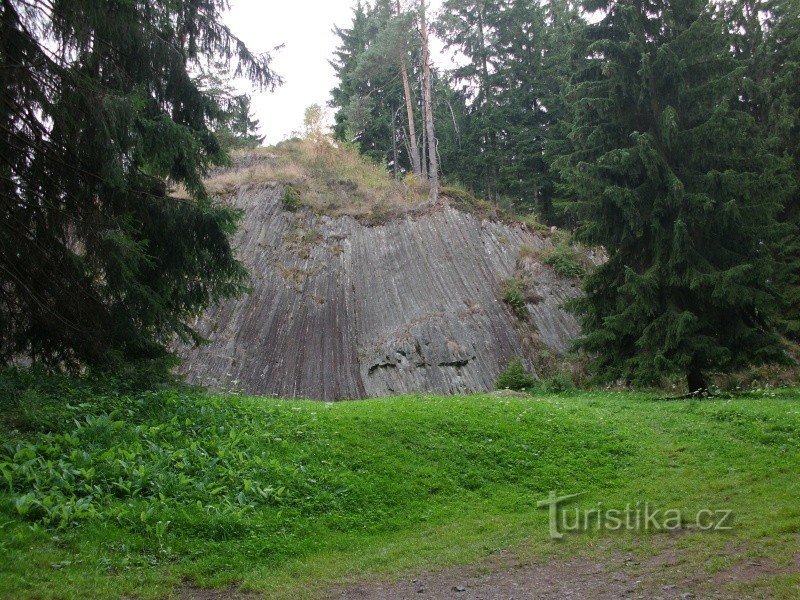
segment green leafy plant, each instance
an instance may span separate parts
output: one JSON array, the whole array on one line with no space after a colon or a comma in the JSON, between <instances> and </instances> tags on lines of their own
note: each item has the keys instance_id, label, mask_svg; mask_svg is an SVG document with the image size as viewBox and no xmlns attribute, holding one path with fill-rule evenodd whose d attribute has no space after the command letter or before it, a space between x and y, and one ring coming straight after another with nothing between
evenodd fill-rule
<instances>
[{"instance_id":1,"label":"green leafy plant","mask_svg":"<svg viewBox=\"0 0 800 600\"><path fill-rule=\"evenodd\" d=\"M523 282L516 278L510 278L502 281L500 291L502 300L511 308L516 316L522 320L526 319L528 314L526 306L526 296Z\"/></svg>"},{"instance_id":2,"label":"green leafy plant","mask_svg":"<svg viewBox=\"0 0 800 600\"><path fill-rule=\"evenodd\" d=\"M282 196L282 205L284 209L290 212L295 212L301 207L301 196L299 191L295 186L287 185Z\"/></svg>"},{"instance_id":3,"label":"green leafy plant","mask_svg":"<svg viewBox=\"0 0 800 600\"><path fill-rule=\"evenodd\" d=\"M531 542L548 552L547 518L536 518L532 530L520 527L520 515L531 510L531 498L545 498L550 490L562 488L566 469L572 486L619 507L641 494L664 506L675 500L674 491L692 487L704 501L733 509L775 511L774 520L741 520L737 533L743 543L761 544L764 551L782 548L787 565L798 551L793 535L799 525L793 484L800 452L799 390L770 390L719 401L654 401L659 395L602 390L559 397L535 398L528 394L417 395L328 404L208 393L192 388L165 388L158 391L124 391L107 379L45 377L33 372L0 372L0 597L26 598L35 592L74 598L172 597L181 583L225 590L264 568L254 557L269 561L269 567L252 580L252 592L293 599L309 589L326 591L343 578L364 574L365 560L386 548L387 574L425 568L433 560L453 560L448 548L464 542L474 558L485 556L487 534L498 543ZM712 536L686 535L681 550L705 557ZM18 409L14 399L25 390L28 429L20 431L9 417ZM683 448L706 459L681 462L677 451L652 452L654 448ZM736 488L712 485L721 471ZM490 529L476 537L466 535L478 522ZM577 550L597 538L576 535ZM430 549L425 538L443 535L436 547ZM331 552L336 555L336 572L329 570ZM729 538L717 537L722 552ZM663 427L679 418L682 427ZM421 451L425 461L408 460Z\"/></svg>"},{"instance_id":4,"label":"green leafy plant","mask_svg":"<svg viewBox=\"0 0 800 600\"><path fill-rule=\"evenodd\" d=\"M566 277L577 278L585 275L585 268L580 253L568 242L559 242L545 258L545 263L551 266L558 273Z\"/></svg>"},{"instance_id":5,"label":"green leafy plant","mask_svg":"<svg viewBox=\"0 0 800 600\"><path fill-rule=\"evenodd\" d=\"M498 376L496 384L497 389L526 390L530 389L536 386L537 381L535 377L529 373L522 362L520 358L513 358L509 363L505 370Z\"/></svg>"},{"instance_id":6,"label":"green leafy plant","mask_svg":"<svg viewBox=\"0 0 800 600\"><path fill-rule=\"evenodd\" d=\"M542 390L548 393L561 393L575 391L577 388L572 377L568 372L560 371L554 375L545 379L542 383Z\"/></svg>"},{"instance_id":7,"label":"green leafy plant","mask_svg":"<svg viewBox=\"0 0 800 600\"><path fill-rule=\"evenodd\" d=\"M533 231L537 231L541 233L546 233L550 231L550 227L546 224L541 221L539 215L532 213L520 218L520 222Z\"/></svg>"}]
</instances>

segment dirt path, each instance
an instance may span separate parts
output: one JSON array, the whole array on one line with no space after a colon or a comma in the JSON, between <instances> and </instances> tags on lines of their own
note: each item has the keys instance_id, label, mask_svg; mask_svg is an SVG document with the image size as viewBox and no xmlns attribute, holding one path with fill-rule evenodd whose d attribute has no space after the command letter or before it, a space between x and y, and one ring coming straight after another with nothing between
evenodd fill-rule
<instances>
[{"instance_id":1,"label":"dirt path","mask_svg":"<svg viewBox=\"0 0 800 600\"><path fill-rule=\"evenodd\" d=\"M477 564L421 573L392 582L371 581L347 587L335 588L319 597L328 600L609 600L613 599L662 600L742 600L771 598L769 580L773 576L800 574L800 554L796 555L790 565L778 566L765 559L745 558L745 548L731 548L725 555L741 558L732 561L729 567L710 573L704 565L696 564L678 548L674 540L666 540L655 555L644 558L611 550L600 558L555 558L537 562L517 559L511 552L502 553L489 560ZM264 597L258 594L243 594L233 590L199 590L188 585L181 589L182 600L253 600ZM800 577L788 592L788 598L800 598Z\"/></svg>"},{"instance_id":2,"label":"dirt path","mask_svg":"<svg viewBox=\"0 0 800 600\"><path fill-rule=\"evenodd\" d=\"M669 548L656 556L640 561L630 556L615 554L599 560L580 559L554 560L543 562L515 562L507 557L477 566L453 568L438 572L425 573L393 583L373 583L332 591L328 598L339 600L413 600L436 599L472 600L543 600L558 599L593 600L624 599L671 600L751 598L770 598L766 578L776 575L800 573L800 555L796 556L793 566L780 568L763 561L743 560L724 570L708 576L701 567L683 561L674 549ZM741 584L759 583L763 584L754 586L752 592L741 592ZM800 584L797 584L796 597L800 598Z\"/></svg>"}]
</instances>

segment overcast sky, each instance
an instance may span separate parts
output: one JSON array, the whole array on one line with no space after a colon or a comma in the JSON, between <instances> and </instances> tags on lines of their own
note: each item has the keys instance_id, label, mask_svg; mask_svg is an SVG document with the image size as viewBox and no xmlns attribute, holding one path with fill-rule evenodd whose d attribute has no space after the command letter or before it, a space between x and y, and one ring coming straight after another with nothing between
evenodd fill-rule
<instances>
[{"instance_id":1,"label":"overcast sky","mask_svg":"<svg viewBox=\"0 0 800 600\"><path fill-rule=\"evenodd\" d=\"M252 107L261 124L262 134L266 136L266 143L273 144L301 129L305 107L315 103L326 105L329 99L329 92L337 84L334 73L328 62L339 42L332 30L334 26L347 27L351 22L353 6L356 0L284 0L277 2L262 0L231 0L231 9L225 16L226 23L253 51L264 52L282 44L283 48L273 53L275 71L285 79L284 85L272 93L252 91L244 82L241 87L253 96ZM430 0L431 12L438 9L442 0ZM438 51L433 60L439 66L444 59Z\"/></svg>"}]
</instances>

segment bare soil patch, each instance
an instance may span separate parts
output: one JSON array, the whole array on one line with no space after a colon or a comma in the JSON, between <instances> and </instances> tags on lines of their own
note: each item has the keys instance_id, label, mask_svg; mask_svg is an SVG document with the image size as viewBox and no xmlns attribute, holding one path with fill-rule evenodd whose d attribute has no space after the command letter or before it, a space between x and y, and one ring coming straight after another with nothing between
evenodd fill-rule
<instances>
[{"instance_id":1,"label":"bare soil patch","mask_svg":"<svg viewBox=\"0 0 800 600\"><path fill-rule=\"evenodd\" d=\"M800 573L800 555L787 567L780 567L765 560L743 559L720 571L710 574L701 566L685 558L671 541L656 556L641 559L629 554L614 552L601 559L576 558L539 561L518 561L507 555L482 564L452 568L437 572L426 572L395 582L373 582L331 591L327 598L341 600L391 600L428 598L462 600L529 600L570 599L605 600L625 598L655 600L672 600L750 598L770 598L766 586L757 586L754 595L744 595L739 588L743 584L765 581L771 576Z\"/></svg>"}]
</instances>

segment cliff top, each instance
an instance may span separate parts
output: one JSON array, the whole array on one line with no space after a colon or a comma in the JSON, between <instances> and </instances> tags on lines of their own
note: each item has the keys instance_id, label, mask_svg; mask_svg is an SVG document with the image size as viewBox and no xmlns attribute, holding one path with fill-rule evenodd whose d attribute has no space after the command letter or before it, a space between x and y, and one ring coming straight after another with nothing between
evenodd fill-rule
<instances>
[{"instance_id":1,"label":"cliff top","mask_svg":"<svg viewBox=\"0 0 800 600\"><path fill-rule=\"evenodd\" d=\"M338 143L323 139L292 139L273 146L232 153L232 166L215 170L206 182L209 192L220 197L227 197L243 186L258 184L279 184L287 186L286 205L290 208L306 207L316 214L334 217L351 216L366 225L383 224L404 216L427 211L433 208L429 200L429 185L409 173L396 179L383 167L362 156L354 145ZM506 222L523 221L529 226L543 231L548 229L537 222L533 215L522 217L491 203L477 198L461 186L444 186L441 191L441 202L490 220Z\"/></svg>"}]
</instances>

